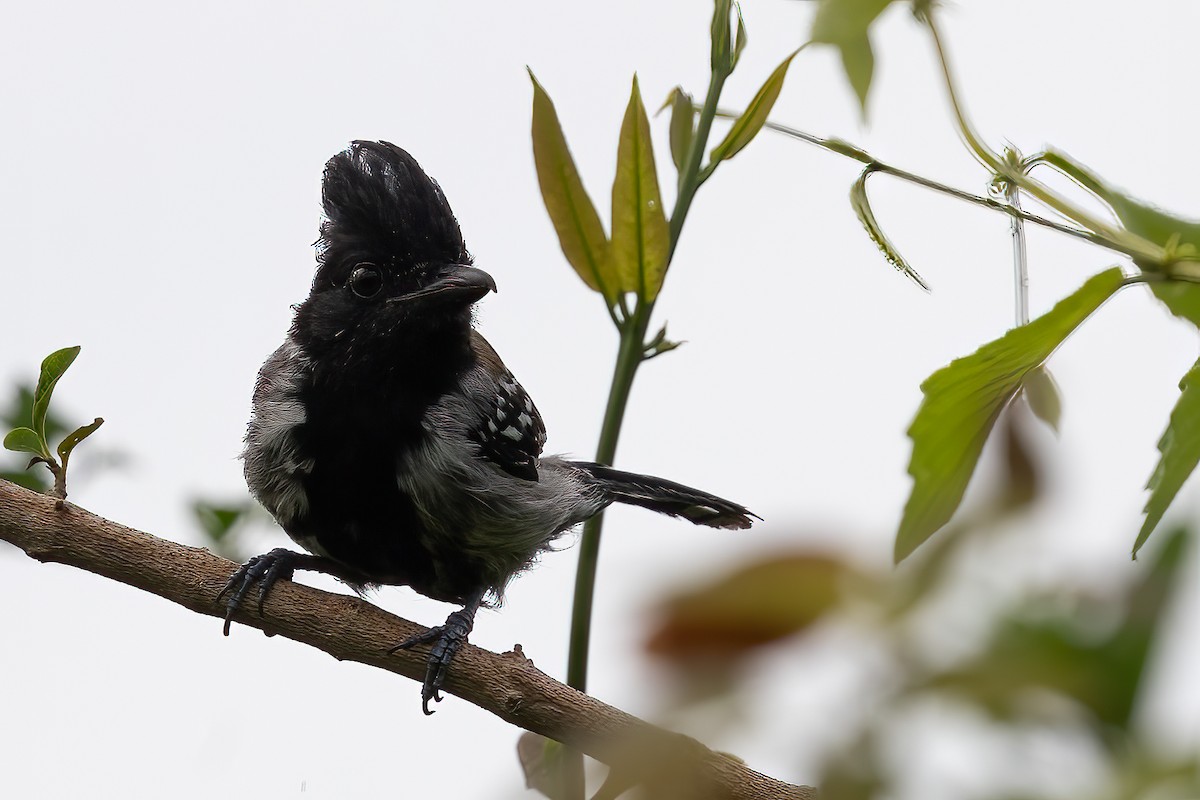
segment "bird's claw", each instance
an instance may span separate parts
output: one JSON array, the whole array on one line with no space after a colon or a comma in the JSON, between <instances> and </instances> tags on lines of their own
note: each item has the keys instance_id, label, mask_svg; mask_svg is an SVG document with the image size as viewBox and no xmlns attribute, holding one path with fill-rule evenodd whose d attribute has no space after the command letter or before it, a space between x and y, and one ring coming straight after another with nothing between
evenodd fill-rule
<instances>
[{"instance_id":1,"label":"bird's claw","mask_svg":"<svg viewBox=\"0 0 1200 800\"><path fill-rule=\"evenodd\" d=\"M229 635L233 615L253 585L259 583L257 603L259 614L262 615L265 599L269 591L280 579L292 579L296 567L295 560L303 557L287 549L277 548L269 552L252 558L240 567L230 578L217 596L218 601L229 592L229 597L225 604L225 610L223 632L225 636Z\"/></svg>"},{"instance_id":2,"label":"bird's claw","mask_svg":"<svg viewBox=\"0 0 1200 800\"><path fill-rule=\"evenodd\" d=\"M406 650L418 645L433 642L427 662L426 672L421 691L423 713L427 715L434 713L429 707L430 700L441 703L442 697L440 691L444 684L449 667L458 652L466 642L474 623L474 609L465 608L449 615L445 623L409 638L389 649L388 654L394 654L400 650Z\"/></svg>"}]
</instances>

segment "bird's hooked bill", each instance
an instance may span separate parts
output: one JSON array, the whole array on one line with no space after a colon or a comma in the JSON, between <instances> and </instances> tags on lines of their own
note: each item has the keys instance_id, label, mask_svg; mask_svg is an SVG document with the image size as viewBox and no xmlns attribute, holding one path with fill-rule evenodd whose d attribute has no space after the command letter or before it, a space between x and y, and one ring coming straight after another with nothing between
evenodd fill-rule
<instances>
[{"instance_id":1,"label":"bird's hooked bill","mask_svg":"<svg viewBox=\"0 0 1200 800\"><path fill-rule=\"evenodd\" d=\"M471 303L480 299L488 293L498 291L495 281L490 274L473 266L461 264L453 264L442 268L428 285L418 290L393 299L388 302L401 302L423 298L435 297L443 301L460 300Z\"/></svg>"}]
</instances>

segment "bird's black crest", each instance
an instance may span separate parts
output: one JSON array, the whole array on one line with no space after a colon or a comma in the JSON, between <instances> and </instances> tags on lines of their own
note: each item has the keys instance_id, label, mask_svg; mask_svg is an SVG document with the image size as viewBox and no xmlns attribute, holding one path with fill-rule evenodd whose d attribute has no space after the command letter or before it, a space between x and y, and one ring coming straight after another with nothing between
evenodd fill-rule
<instances>
[{"instance_id":1,"label":"bird's black crest","mask_svg":"<svg viewBox=\"0 0 1200 800\"><path fill-rule=\"evenodd\" d=\"M436 263L471 263L457 221L448 202L437 184L406 151L388 142L355 141L345 150L329 160L324 170L322 196L325 219L320 232L317 283L340 284L345 277L339 274L347 257L365 253L388 253L393 261L393 268Z\"/></svg>"}]
</instances>

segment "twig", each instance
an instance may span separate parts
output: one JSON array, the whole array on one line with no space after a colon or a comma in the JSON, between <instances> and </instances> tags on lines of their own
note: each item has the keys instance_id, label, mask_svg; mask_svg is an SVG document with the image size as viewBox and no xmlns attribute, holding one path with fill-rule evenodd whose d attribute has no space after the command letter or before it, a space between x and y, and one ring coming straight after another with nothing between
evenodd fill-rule
<instances>
[{"instance_id":1,"label":"twig","mask_svg":"<svg viewBox=\"0 0 1200 800\"><path fill-rule=\"evenodd\" d=\"M570 745L605 763L648 775L672 764L671 776L691 783L689 796L754 800L780 798L815 799L814 789L786 784L755 772L735 759L711 751L696 740L657 727L574 690L545 675L518 652L497 654L468 645L459 653L447 682L446 690L524 729ZM153 593L198 613L219 617L224 612L214 598L236 565L201 548L183 546L106 520L69 503L57 510L55 500L0 479L0 538L13 544L38 561L66 564ZM256 611L238 613L238 622L312 646L337 658L366 664L421 681L425 671L424 652L385 653L388 646L424 629L355 597L334 594L283 580L270 593L261 618ZM217 626L213 628L213 647L222 645Z\"/></svg>"}]
</instances>

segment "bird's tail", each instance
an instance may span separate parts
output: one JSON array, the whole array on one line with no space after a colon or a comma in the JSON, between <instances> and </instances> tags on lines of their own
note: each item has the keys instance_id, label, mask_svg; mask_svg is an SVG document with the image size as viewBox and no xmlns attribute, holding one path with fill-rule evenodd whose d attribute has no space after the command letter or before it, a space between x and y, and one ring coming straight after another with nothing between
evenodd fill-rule
<instances>
[{"instance_id":1,"label":"bird's tail","mask_svg":"<svg viewBox=\"0 0 1200 800\"><path fill-rule=\"evenodd\" d=\"M575 462L575 466L587 473L594 484L604 491L611 501L639 506L672 516L682 517L696 524L728 529L745 529L751 526L752 518L761 519L743 506L702 491L670 481L656 477L620 471L604 465L588 462Z\"/></svg>"}]
</instances>

